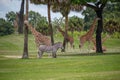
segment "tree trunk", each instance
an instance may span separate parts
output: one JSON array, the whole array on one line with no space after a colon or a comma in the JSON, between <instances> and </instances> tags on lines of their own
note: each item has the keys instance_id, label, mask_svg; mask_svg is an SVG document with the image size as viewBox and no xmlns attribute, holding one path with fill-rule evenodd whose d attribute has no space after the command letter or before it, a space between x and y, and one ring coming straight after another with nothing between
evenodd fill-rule
<instances>
[{"instance_id":1,"label":"tree trunk","mask_svg":"<svg viewBox=\"0 0 120 80\"><path fill-rule=\"evenodd\" d=\"M67 41L67 37L68 33L67 34L68 26L68 15L66 15L65 18L65 34L63 44L63 48L62 52L65 52L66 45Z\"/></svg>"},{"instance_id":2,"label":"tree trunk","mask_svg":"<svg viewBox=\"0 0 120 80\"><path fill-rule=\"evenodd\" d=\"M19 21L18 22L18 32L19 34L23 34L23 30L24 22L24 0L22 0L20 12L18 14Z\"/></svg>"},{"instance_id":3,"label":"tree trunk","mask_svg":"<svg viewBox=\"0 0 120 80\"><path fill-rule=\"evenodd\" d=\"M96 53L103 53L101 39L101 35L103 28L103 24L102 11L100 8L99 10L97 10L95 11L97 15L98 18L99 16L100 20L98 20L98 23L96 33Z\"/></svg>"},{"instance_id":4,"label":"tree trunk","mask_svg":"<svg viewBox=\"0 0 120 80\"><path fill-rule=\"evenodd\" d=\"M50 11L50 7L51 3L50 5L50 0L48 0L48 18L49 26L50 30L51 40L52 45L54 45L54 41L53 34L53 30L51 22L51 16Z\"/></svg>"},{"instance_id":5,"label":"tree trunk","mask_svg":"<svg viewBox=\"0 0 120 80\"><path fill-rule=\"evenodd\" d=\"M25 26L24 31L24 49L22 58L24 59L28 58L28 28L29 27ZM28 20L28 0L26 0L26 13L25 20Z\"/></svg>"}]
</instances>

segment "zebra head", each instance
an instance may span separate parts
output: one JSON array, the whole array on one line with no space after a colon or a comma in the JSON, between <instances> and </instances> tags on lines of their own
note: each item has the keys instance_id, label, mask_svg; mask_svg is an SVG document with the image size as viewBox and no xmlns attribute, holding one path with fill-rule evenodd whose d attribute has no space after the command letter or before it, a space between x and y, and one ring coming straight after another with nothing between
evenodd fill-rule
<instances>
[{"instance_id":1,"label":"zebra head","mask_svg":"<svg viewBox=\"0 0 120 80\"><path fill-rule=\"evenodd\" d=\"M62 49L63 47L63 46L62 42L58 42L54 44L54 46Z\"/></svg>"}]
</instances>

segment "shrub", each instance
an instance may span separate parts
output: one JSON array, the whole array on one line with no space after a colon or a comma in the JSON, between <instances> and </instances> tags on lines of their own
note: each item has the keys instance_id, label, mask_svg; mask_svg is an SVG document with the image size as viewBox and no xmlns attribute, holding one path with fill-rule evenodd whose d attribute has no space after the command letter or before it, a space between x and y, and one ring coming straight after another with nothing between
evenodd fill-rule
<instances>
[{"instance_id":1,"label":"shrub","mask_svg":"<svg viewBox=\"0 0 120 80\"><path fill-rule=\"evenodd\" d=\"M11 34L14 32L14 28L11 23L4 20L5 19L0 18L0 36Z\"/></svg>"},{"instance_id":2,"label":"shrub","mask_svg":"<svg viewBox=\"0 0 120 80\"><path fill-rule=\"evenodd\" d=\"M120 39L120 33L119 32L115 32L110 36L113 38L115 38Z\"/></svg>"}]
</instances>

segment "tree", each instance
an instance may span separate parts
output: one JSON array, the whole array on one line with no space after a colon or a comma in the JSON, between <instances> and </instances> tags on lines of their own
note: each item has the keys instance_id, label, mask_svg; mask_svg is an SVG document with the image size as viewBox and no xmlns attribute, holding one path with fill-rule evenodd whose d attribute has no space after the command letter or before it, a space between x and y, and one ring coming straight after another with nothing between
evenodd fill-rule
<instances>
[{"instance_id":1,"label":"tree","mask_svg":"<svg viewBox=\"0 0 120 80\"><path fill-rule=\"evenodd\" d=\"M105 9L104 10L103 17L104 15L104 25L103 29L104 27L104 32L108 32L110 34L115 34L113 33L118 32L119 34L120 30L120 23L119 25L120 17L119 19L120 15L119 16L120 12L120 8L119 4L120 2L116 2L112 3L113 2L108 2L106 5Z\"/></svg>"},{"instance_id":2,"label":"tree","mask_svg":"<svg viewBox=\"0 0 120 80\"><path fill-rule=\"evenodd\" d=\"M16 19L16 15L15 12L11 11L7 13L6 16L7 21L8 21L13 24L14 20Z\"/></svg>"},{"instance_id":3,"label":"tree","mask_svg":"<svg viewBox=\"0 0 120 80\"><path fill-rule=\"evenodd\" d=\"M23 30L24 20L24 0L22 0L21 5L20 11L21 12L17 13L18 19L18 24L19 28L18 26L18 32L19 34L23 34Z\"/></svg>"},{"instance_id":4,"label":"tree","mask_svg":"<svg viewBox=\"0 0 120 80\"><path fill-rule=\"evenodd\" d=\"M51 20L51 16L50 12L51 2L53 1L48 0L48 5L47 3L48 11L48 20L50 29L51 39L52 45L54 45L53 32L53 30Z\"/></svg>"},{"instance_id":5,"label":"tree","mask_svg":"<svg viewBox=\"0 0 120 80\"><path fill-rule=\"evenodd\" d=\"M98 23L96 33L96 52L99 53L103 53L102 49L101 38L101 34L103 30L103 17L102 16L104 7L105 7L107 2L109 1L107 0L96 0L98 1L94 0L75 0L73 1L71 0L73 4L82 4L93 9L94 9L95 12L98 18L100 18L100 20L98 20ZM116 0L110 0L113 1L118 1ZM92 2L92 4L90 3L88 2Z\"/></svg>"},{"instance_id":6,"label":"tree","mask_svg":"<svg viewBox=\"0 0 120 80\"><path fill-rule=\"evenodd\" d=\"M64 53L66 44L67 40L66 42L67 38L68 32L67 34L68 26L68 15L70 12L70 10L77 11L81 11L82 8L84 8L80 5L73 5L71 4L71 0L56 0L53 5L52 10L54 12L60 12L63 16L64 18L65 16L65 34L63 44L64 49L62 50Z\"/></svg>"},{"instance_id":7,"label":"tree","mask_svg":"<svg viewBox=\"0 0 120 80\"><path fill-rule=\"evenodd\" d=\"M69 25L68 30L72 32L73 34L73 31L79 31L83 30L83 19L76 16L72 16L71 18L70 16L68 23Z\"/></svg>"},{"instance_id":8,"label":"tree","mask_svg":"<svg viewBox=\"0 0 120 80\"><path fill-rule=\"evenodd\" d=\"M45 35L50 35L50 31L49 28L48 23L45 17L41 17L39 20L38 25L37 23L38 26L36 28L37 31Z\"/></svg>"},{"instance_id":9,"label":"tree","mask_svg":"<svg viewBox=\"0 0 120 80\"><path fill-rule=\"evenodd\" d=\"M10 22L6 21L2 18L0 18L0 36L12 34L14 32L14 28Z\"/></svg>"},{"instance_id":10,"label":"tree","mask_svg":"<svg viewBox=\"0 0 120 80\"><path fill-rule=\"evenodd\" d=\"M33 26L34 24L35 29L39 32L45 35L49 35L50 31L49 32L48 22L46 18L46 17L40 15L38 12L30 11L29 14L29 21Z\"/></svg>"},{"instance_id":11,"label":"tree","mask_svg":"<svg viewBox=\"0 0 120 80\"><path fill-rule=\"evenodd\" d=\"M99 0L94 3L94 5L92 5L88 3L86 5L87 7L90 7L90 8L94 9L95 12L96 12L97 17L99 17L100 18L100 20L98 20L97 30L96 30L96 51L97 53L103 53L103 51L102 51L102 44L101 44L101 34L103 30L103 17L102 18L103 10L105 7L108 1L108 0ZM94 6L94 5L96 5ZM112 0L111 0L112 1Z\"/></svg>"},{"instance_id":12,"label":"tree","mask_svg":"<svg viewBox=\"0 0 120 80\"><path fill-rule=\"evenodd\" d=\"M29 27L25 26L24 31L24 47L23 54L22 58L24 59L28 58L28 28ZM26 0L26 11L25 20L29 21L28 20L28 9L29 5L28 0Z\"/></svg>"},{"instance_id":13,"label":"tree","mask_svg":"<svg viewBox=\"0 0 120 80\"><path fill-rule=\"evenodd\" d=\"M53 22L52 23L54 31L55 34L57 32L57 28L60 27L63 29L65 25L63 17L59 18L58 20L58 18L54 18Z\"/></svg>"},{"instance_id":14,"label":"tree","mask_svg":"<svg viewBox=\"0 0 120 80\"><path fill-rule=\"evenodd\" d=\"M40 18L42 18L42 17L38 12L30 11L29 12L29 20L28 18L29 21L33 26L34 27L36 28L38 25L36 25L40 22Z\"/></svg>"},{"instance_id":15,"label":"tree","mask_svg":"<svg viewBox=\"0 0 120 80\"><path fill-rule=\"evenodd\" d=\"M70 11L70 5L69 0L63 1L65 0L60 0L62 1L57 0L59 1L59 3L58 5L58 2L54 3L53 8L52 6L52 11L55 12L60 12L63 16L64 18L65 16L65 34L63 44L64 49L61 51L65 52L66 43L67 41L66 42L67 39L66 38L68 34L67 32L68 26L68 15Z\"/></svg>"},{"instance_id":16,"label":"tree","mask_svg":"<svg viewBox=\"0 0 120 80\"><path fill-rule=\"evenodd\" d=\"M112 33L119 32L120 34L120 23L116 21L112 20L109 20L104 26L104 31L109 33L110 34L114 34Z\"/></svg>"}]
</instances>

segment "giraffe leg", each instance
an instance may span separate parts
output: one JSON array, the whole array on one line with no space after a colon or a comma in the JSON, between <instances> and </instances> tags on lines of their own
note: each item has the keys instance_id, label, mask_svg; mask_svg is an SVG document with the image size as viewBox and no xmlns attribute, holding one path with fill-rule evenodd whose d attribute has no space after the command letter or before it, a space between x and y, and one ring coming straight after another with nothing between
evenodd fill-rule
<instances>
[{"instance_id":1,"label":"giraffe leg","mask_svg":"<svg viewBox=\"0 0 120 80\"><path fill-rule=\"evenodd\" d=\"M80 53L82 53L82 48L80 48Z\"/></svg>"},{"instance_id":2,"label":"giraffe leg","mask_svg":"<svg viewBox=\"0 0 120 80\"><path fill-rule=\"evenodd\" d=\"M75 49L74 48L74 45L71 41L70 44L71 48Z\"/></svg>"},{"instance_id":3,"label":"giraffe leg","mask_svg":"<svg viewBox=\"0 0 120 80\"><path fill-rule=\"evenodd\" d=\"M102 46L102 50L105 51L106 51L106 47L104 46Z\"/></svg>"},{"instance_id":4,"label":"giraffe leg","mask_svg":"<svg viewBox=\"0 0 120 80\"><path fill-rule=\"evenodd\" d=\"M72 44L72 48L75 49L75 46L73 42Z\"/></svg>"},{"instance_id":5,"label":"giraffe leg","mask_svg":"<svg viewBox=\"0 0 120 80\"><path fill-rule=\"evenodd\" d=\"M66 44L67 49L68 51L68 46L69 46L67 41Z\"/></svg>"},{"instance_id":6,"label":"giraffe leg","mask_svg":"<svg viewBox=\"0 0 120 80\"><path fill-rule=\"evenodd\" d=\"M90 49L91 43L92 42L88 41L88 54L90 54Z\"/></svg>"},{"instance_id":7,"label":"giraffe leg","mask_svg":"<svg viewBox=\"0 0 120 80\"><path fill-rule=\"evenodd\" d=\"M83 53L84 52L83 47L80 47L80 45L79 45L80 53Z\"/></svg>"},{"instance_id":8,"label":"giraffe leg","mask_svg":"<svg viewBox=\"0 0 120 80\"><path fill-rule=\"evenodd\" d=\"M81 48L82 48L80 44L79 45L80 52L81 54L82 50Z\"/></svg>"}]
</instances>

